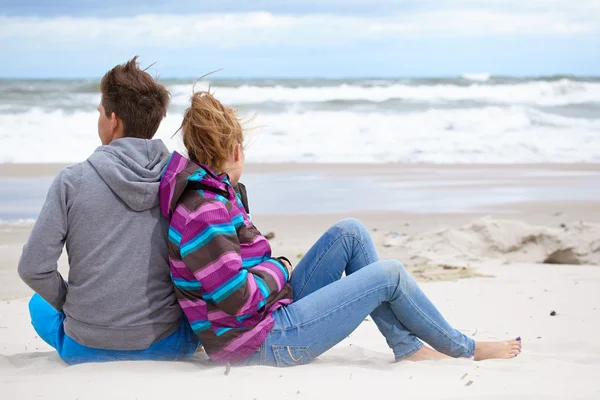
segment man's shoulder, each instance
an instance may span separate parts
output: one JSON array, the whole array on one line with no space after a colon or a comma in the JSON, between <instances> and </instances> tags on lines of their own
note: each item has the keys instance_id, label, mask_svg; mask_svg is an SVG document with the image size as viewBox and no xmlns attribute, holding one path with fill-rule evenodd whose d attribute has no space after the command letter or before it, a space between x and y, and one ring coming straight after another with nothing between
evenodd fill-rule
<instances>
[{"instance_id":1,"label":"man's shoulder","mask_svg":"<svg viewBox=\"0 0 600 400\"><path fill-rule=\"evenodd\" d=\"M87 161L78 163L73 164L66 167L59 171L54 180L53 185L55 189L54 190L62 193L66 196L68 205L73 202L80 191L81 184L84 179Z\"/></svg>"},{"instance_id":2,"label":"man's shoulder","mask_svg":"<svg viewBox=\"0 0 600 400\"><path fill-rule=\"evenodd\" d=\"M55 179L60 182L63 183L79 184L81 180L83 174L86 167L85 164L89 162L85 161L79 163L73 164L66 167L59 171Z\"/></svg>"}]
</instances>

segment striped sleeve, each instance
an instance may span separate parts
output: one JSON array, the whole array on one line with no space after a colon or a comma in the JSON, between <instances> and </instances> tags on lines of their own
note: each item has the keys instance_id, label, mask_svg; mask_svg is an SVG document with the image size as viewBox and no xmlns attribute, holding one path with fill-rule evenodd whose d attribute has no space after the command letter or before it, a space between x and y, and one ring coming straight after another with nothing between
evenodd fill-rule
<instances>
[{"instance_id":1,"label":"striped sleeve","mask_svg":"<svg viewBox=\"0 0 600 400\"><path fill-rule=\"evenodd\" d=\"M275 296L279 294L289 280L289 275L286 267L278 260L274 258L270 258L252 267L248 270L254 275L257 280L263 284L263 294L268 301L270 296Z\"/></svg>"},{"instance_id":2,"label":"striped sleeve","mask_svg":"<svg viewBox=\"0 0 600 400\"><path fill-rule=\"evenodd\" d=\"M195 211L190 214L182 233L180 245L180 253L182 260L200 284L203 299L214 304L225 313L234 316L241 316L251 313L256 313L265 303L270 291L266 290L264 280L256 276L244 267L240 253L240 245L235 226L225 204L219 201L206 201Z\"/></svg>"}]
</instances>

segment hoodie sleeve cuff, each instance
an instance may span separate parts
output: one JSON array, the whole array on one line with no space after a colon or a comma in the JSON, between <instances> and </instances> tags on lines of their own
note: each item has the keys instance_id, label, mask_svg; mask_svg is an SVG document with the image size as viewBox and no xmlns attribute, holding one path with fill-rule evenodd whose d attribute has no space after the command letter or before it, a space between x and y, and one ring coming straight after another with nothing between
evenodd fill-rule
<instances>
[{"instance_id":1,"label":"hoodie sleeve cuff","mask_svg":"<svg viewBox=\"0 0 600 400\"><path fill-rule=\"evenodd\" d=\"M292 262L286 257L284 256L280 256L275 259L277 259L281 261L281 260L285 260L290 266L290 267L294 267L293 266Z\"/></svg>"}]
</instances>

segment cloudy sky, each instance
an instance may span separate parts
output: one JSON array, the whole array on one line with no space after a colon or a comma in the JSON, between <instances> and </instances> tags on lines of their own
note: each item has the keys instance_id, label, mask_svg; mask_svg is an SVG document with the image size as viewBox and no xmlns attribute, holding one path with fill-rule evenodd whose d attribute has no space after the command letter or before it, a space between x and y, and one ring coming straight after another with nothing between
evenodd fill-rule
<instances>
[{"instance_id":1,"label":"cloudy sky","mask_svg":"<svg viewBox=\"0 0 600 400\"><path fill-rule=\"evenodd\" d=\"M225 68L220 77L338 77L447 76L468 73L487 73L509 75L546 75L557 74L600 75L600 0L286 0L231 1L227 0L146 0L0 0L0 77L98 77L115 64L139 53L142 64L156 63L156 71L163 77L195 77L214 69Z\"/></svg>"}]
</instances>

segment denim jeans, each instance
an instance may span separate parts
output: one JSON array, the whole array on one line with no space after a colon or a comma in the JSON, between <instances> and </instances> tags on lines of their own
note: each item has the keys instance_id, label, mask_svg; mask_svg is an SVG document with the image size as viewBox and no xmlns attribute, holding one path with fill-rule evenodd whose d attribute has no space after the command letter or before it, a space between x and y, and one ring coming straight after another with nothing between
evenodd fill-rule
<instances>
[{"instance_id":1,"label":"denim jeans","mask_svg":"<svg viewBox=\"0 0 600 400\"><path fill-rule=\"evenodd\" d=\"M146 349L140 350L111 350L92 348L81 345L65 333L63 323L65 317L64 313L57 311L39 295L35 294L30 301L29 308L33 326L38 335L48 344L57 350L60 357L68 364L76 364L88 362L96 362L134 360L156 360L165 361L186 360L190 358L198 348L199 343L186 318L182 316L179 329L170 335L154 343Z\"/></svg>"},{"instance_id":2,"label":"denim jeans","mask_svg":"<svg viewBox=\"0 0 600 400\"><path fill-rule=\"evenodd\" d=\"M475 349L474 341L452 327L429 300L400 262L393 260L379 261L374 244L366 228L357 220L346 218L329 229L308 252L293 271L291 282L295 302L274 312L275 324L260 349L243 364L250 365L265 365L283 367L299 365L308 363L340 342L350 334L370 315L392 350L396 361L408 357L423 347L422 339L439 352L454 357L472 357ZM341 279L344 272L347 276Z\"/></svg>"}]
</instances>

